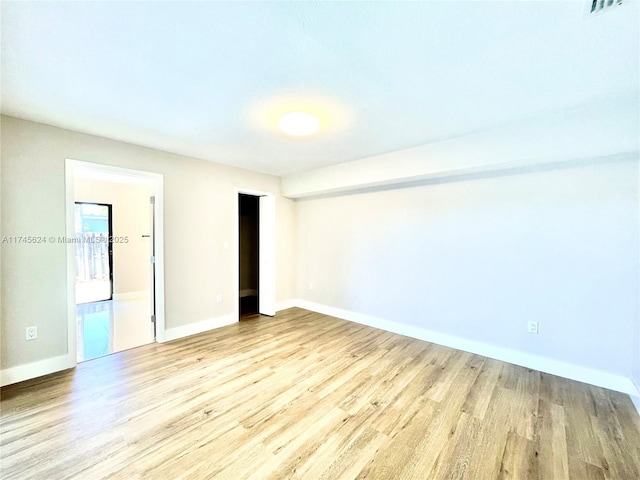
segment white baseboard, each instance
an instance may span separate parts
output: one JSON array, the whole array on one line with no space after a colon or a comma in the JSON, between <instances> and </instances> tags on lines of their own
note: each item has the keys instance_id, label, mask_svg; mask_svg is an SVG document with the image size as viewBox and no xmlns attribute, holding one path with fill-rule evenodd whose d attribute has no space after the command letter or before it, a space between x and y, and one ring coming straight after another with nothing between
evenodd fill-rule
<instances>
[{"instance_id":1,"label":"white baseboard","mask_svg":"<svg viewBox=\"0 0 640 480\"><path fill-rule=\"evenodd\" d=\"M239 291L239 297L243 298L249 296L256 296L258 293L258 291L254 289L243 289Z\"/></svg>"},{"instance_id":2,"label":"white baseboard","mask_svg":"<svg viewBox=\"0 0 640 480\"><path fill-rule=\"evenodd\" d=\"M631 379L623 376L560 361L536 355L496 346L452 335L434 331L410 325L398 323L351 311L328 306L304 300L294 300L295 306L319 313L336 317L399 334L480 355L494 359L574 380L628 394L633 397L639 393Z\"/></svg>"},{"instance_id":3,"label":"white baseboard","mask_svg":"<svg viewBox=\"0 0 640 480\"><path fill-rule=\"evenodd\" d=\"M166 329L164 333L164 338L160 343L166 342L193 335L239 322L234 314L228 314L223 316L194 323L178 327ZM276 303L276 312L297 306L298 300L292 299Z\"/></svg>"},{"instance_id":4,"label":"white baseboard","mask_svg":"<svg viewBox=\"0 0 640 480\"><path fill-rule=\"evenodd\" d=\"M66 354L55 357L9 368L0 371L0 386L4 386L39 377L60 371L75 367L76 362L72 355Z\"/></svg>"},{"instance_id":5,"label":"white baseboard","mask_svg":"<svg viewBox=\"0 0 640 480\"><path fill-rule=\"evenodd\" d=\"M298 305L299 300L293 299L288 300L279 302L276 303L276 312L284 310L295 307Z\"/></svg>"},{"instance_id":6,"label":"white baseboard","mask_svg":"<svg viewBox=\"0 0 640 480\"><path fill-rule=\"evenodd\" d=\"M116 301L132 300L137 299L149 297L150 293L149 290L142 290L138 291L135 291L113 294L113 300Z\"/></svg>"},{"instance_id":7,"label":"white baseboard","mask_svg":"<svg viewBox=\"0 0 640 480\"><path fill-rule=\"evenodd\" d=\"M166 329L164 333L164 338L163 342L174 340L208 331L214 329L233 324L238 322L238 320L234 314L228 314L223 316L194 323L178 327L170 328Z\"/></svg>"}]
</instances>

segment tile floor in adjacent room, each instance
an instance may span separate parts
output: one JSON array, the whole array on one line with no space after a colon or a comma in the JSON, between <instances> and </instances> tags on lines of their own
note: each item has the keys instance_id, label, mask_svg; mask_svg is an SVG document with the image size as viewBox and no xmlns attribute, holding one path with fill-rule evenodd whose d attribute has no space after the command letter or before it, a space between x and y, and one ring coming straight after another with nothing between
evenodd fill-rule
<instances>
[{"instance_id":1,"label":"tile floor in adjacent room","mask_svg":"<svg viewBox=\"0 0 640 480\"><path fill-rule=\"evenodd\" d=\"M78 362L95 358L154 342L153 329L150 319L150 302L148 297L127 300L113 300L81 304L76 306L77 332L77 358Z\"/></svg>"}]
</instances>

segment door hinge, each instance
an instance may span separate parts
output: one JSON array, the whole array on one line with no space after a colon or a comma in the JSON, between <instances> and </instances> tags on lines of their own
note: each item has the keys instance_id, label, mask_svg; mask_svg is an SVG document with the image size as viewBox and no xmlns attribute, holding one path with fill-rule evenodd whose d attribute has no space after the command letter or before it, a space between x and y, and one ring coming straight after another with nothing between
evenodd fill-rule
<instances>
[{"instance_id":1,"label":"door hinge","mask_svg":"<svg viewBox=\"0 0 640 480\"><path fill-rule=\"evenodd\" d=\"M152 323L156 323L156 315L151 315L151 321Z\"/></svg>"},{"instance_id":2,"label":"door hinge","mask_svg":"<svg viewBox=\"0 0 640 480\"><path fill-rule=\"evenodd\" d=\"M150 202L151 204L155 204L155 196L151 196L150 198Z\"/></svg>"},{"instance_id":3,"label":"door hinge","mask_svg":"<svg viewBox=\"0 0 640 480\"><path fill-rule=\"evenodd\" d=\"M153 264L155 264L155 256L151 256L150 258L150 262Z\"/></svg>"}]
</instances>

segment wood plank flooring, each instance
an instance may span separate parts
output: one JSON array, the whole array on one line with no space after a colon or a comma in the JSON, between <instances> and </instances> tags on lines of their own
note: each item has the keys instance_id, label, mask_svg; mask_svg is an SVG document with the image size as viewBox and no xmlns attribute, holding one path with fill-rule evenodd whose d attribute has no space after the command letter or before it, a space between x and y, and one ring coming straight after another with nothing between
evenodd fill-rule
<instances>
[{"instance_id":1,"label":"wood plank flooring","mask_svg":"<svg viewBox=\"0 0 640 480\"><path fill-rule=\"evenodd\" d=\"M597 479L636 480L640 478L640 420L628 396L300 309L289 309L272 318L259 317L213 331L165 344L153 344L83 363L75 369L3 388L0 440L0 476L4 479L261 479L568 479Z\"/></svg>"}]
</instances>

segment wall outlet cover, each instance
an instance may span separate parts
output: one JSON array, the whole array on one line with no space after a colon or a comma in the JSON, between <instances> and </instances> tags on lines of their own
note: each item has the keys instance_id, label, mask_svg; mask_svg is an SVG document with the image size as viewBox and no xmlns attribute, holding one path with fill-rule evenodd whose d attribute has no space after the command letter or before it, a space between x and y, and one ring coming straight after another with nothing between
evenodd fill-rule
<instances>
[{"instance_id":1,"label":"wall outlet cover","mask_svg":"<svg viewBox=\"0 0 640 480\"><path fill-rule=\"evenodd\" d=\"M38 335L37 328L37 326L31 326L26 328L26 340L32 340L37 339Z\"/></svg>"}]
</instances>

